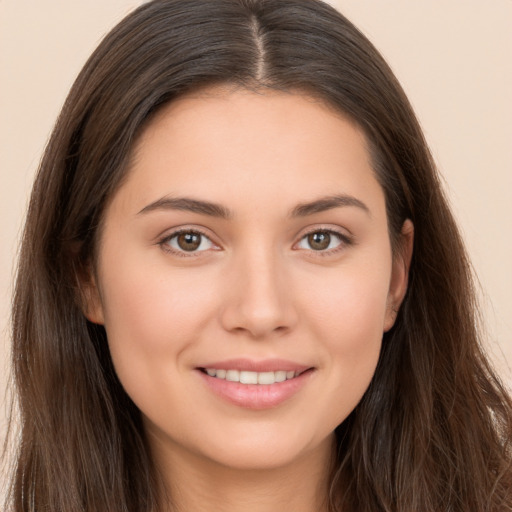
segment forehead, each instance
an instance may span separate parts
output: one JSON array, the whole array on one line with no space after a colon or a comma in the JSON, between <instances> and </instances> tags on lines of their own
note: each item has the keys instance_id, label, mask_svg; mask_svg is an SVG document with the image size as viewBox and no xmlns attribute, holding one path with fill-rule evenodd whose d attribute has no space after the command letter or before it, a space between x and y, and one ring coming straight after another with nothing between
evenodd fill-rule
<instances>
[{"instance_id":1,"label":"forehead","mask_svg":"<svg viewBox=\"0 0 512 512\"><path fill-rule=\"evenodd\" d=\"M275 142L280 142L284 151L288 151L293 143L298 148L303 141L319 143L316 136L324 138L327 145L333 137L340 144L340 135L351 145L357 144L364 153L364 159L368 156L364 133L356 123L345 114L335 109L320 99L301 92L284 92L264 89L254 90L225 86L219 86L200 90L178 98L159 110L144 129L135 146L135 155L148 151L151 144L163 136L168 138L173 137L175 143L201 143L230 142L217 148L227 154L232 150L238 150L241 144L251 146L264 145L269 149L273 147ZM279 140L275 140L275 135L279 135ZM329 131L332 137L327 137Z\"/></svg>"},{"instance_id":2,"label":"forehead","mask_svg":"<svg viewBox=\"0 0 512 512\"><path fill-rule=\"evenodd\" d=\"M256 92L215 88L184 96L161 109L144 129L135 146L127 179L122 187L140 207L165 194L182 195L197 195L216 202L245 202L253 199L262 205L267 201L279 201L290 206L305 195L331 195L335 193L366 194L370 192L382 195L380 187L375 179L364 134L360 128L347 117L318 100L304 94L276 92Z\"/></svg>"}]
</instances>

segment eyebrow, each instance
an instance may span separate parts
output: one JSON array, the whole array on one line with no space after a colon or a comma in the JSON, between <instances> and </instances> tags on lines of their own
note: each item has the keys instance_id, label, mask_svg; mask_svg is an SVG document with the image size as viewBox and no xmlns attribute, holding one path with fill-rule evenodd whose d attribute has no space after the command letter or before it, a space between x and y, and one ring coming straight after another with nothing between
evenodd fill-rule
<instances>
[{"instance_id":1,"label":"eyebrow","mask_svg":"<svg viewBox=\"0 0 512 512\"><path fill-rule=\"evenodd\" d=\"M142 214L158 210L181 210L224 219L229 219L233 217L232 211L217 203L185 197L171 197L165 196L151 203L137 213ZM300 217L304 217L318 213L341 207L356 207L361 209L370 215L370 210L361 200L349 195L342 194L340 195L326 196L310 202L299 204L292 209L289 216L293 218Z\"/></svg>"},{"instance_id":2,"label":"eyebrow","mask_svg":"<svg viewBox=\"0 0 512 512\"><path fill-rule=\"evenodd\" d=\"M157 210L182 210L214 217L218 217L224 219L228 219L232 217L232 213L226 208L221 205L211 202L184 197L168 197L166 196L159 199L143 208L138 214L146 213Z\"/></svg>"},{"instance_id":3,"label":"eyebrow","mask_svg":"<svg viewBox=\"0 0 512 512\"><path fill-rule=\"evenodd\" d=\"M371 216L370 210L367 205L360 200L350 195L342 194L340 195L335 195L323 197L314 201L300 204L293 208L291 212L291 217L303 217L341 207L355 207L361 209Z\"/></svg>"}]
</instances>

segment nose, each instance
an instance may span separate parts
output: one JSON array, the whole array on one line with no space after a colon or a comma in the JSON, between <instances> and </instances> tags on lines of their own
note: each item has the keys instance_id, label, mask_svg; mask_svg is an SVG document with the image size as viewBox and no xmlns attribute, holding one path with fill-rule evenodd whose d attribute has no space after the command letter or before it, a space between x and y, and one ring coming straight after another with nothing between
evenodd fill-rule
<instances>
[{"instance_id":1,"label":"nose","mask_svg":"<svg viewBox=\"0 0 512 512\"><path fill-rule=\"evenodd\" d=\"M244 334L253 339L264 339L276 334L282 334L292 330L297 321L298 317L291 291L288 275L282 261L270 250L247 253L240 256L230 271L230 278L225 281L226 291L226 298L221 315L221 322L224 328L230 332Z\"/></svg>"}]
</instances>

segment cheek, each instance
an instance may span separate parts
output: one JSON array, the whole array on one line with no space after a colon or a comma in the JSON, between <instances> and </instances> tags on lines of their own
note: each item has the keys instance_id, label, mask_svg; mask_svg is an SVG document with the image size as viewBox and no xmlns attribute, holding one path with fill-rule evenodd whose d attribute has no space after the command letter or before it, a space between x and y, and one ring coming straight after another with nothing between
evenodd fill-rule
<instances>
[{"instance_id":1,"label":"cheek","mask_svg":"<svg viewBox=\"0 0 512 512\"><path fill-rule=\"evenodd\" d=\"M132 258L113 262L104 261L104 274L108 276L102 294L106 330L111 354L118 376L129 393L132 386L158 385L159 376L177 367L181 353L197 339L198 334L209 317L213 296L211 288L202 285L209 280L197 273L165 272L159 264L152 266Z\"/></svg>"},{"instance_id":2,"label":"cheek","mask_svg":"<svg viewBox=\"0 0 512 512\"><path fill-rule=\"evenodd\" d=\"M309 292L309 331L313 332L321 353L325 371L332 386L329 395L325 394L325 409L330 410L331 424L336 425L342 422L359 402L370 383L375 371L381 348L386 307L389 274L384 266L381 272L364 271L360 273L354 269L348 274L339 273L331 277L321 293L318 287L309 286L309 290L317 290L316 294Z\"/></svg>"},{"instance_id":3,"label":"cheek","mask_svg":"<svg viewBox=\"0 0 512 512\"><path fill-rule=\"evenodd\" d=\"M379 269L361 265L348 267L340 270L336 269L322 276L316 275L314 279L306 283L301 294L310 312L309 317L314 327L323 331L324 338L337 340L338 346L345 346L356 351L367 343L371 343L376 339L380 340L383 333L389 286L389 280L390 272L387 265L382 265Z\"/></svg>"}]
</instances>

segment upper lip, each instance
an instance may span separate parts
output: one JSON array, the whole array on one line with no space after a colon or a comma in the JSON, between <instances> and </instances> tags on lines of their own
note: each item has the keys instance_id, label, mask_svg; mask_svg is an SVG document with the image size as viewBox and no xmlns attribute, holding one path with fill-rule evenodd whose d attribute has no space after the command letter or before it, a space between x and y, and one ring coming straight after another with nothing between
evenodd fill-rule
<instances>
[{"instance_id":1,"label":"upper lip","mask_svg":"<svg viewBox=\"0 0 512 512\"><path fill-rule=\"evenodd\" d=\"M198 368L207 369L216 369L248 371L256 372L287 371L294 371L300 373L312 367L291 361L282 359L276 359L254 360L243 358L239 358L237 359L233 359L211 362L199 366Z\"/></svg>"}]
</instances>

